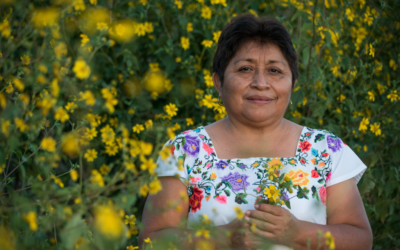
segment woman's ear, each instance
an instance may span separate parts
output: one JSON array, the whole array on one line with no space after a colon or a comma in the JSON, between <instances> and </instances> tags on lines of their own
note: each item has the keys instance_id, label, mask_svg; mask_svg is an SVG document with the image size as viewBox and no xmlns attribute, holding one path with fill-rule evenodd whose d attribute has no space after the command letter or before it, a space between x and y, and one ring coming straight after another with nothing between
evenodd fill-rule
<instances>
[{"instance_id":1,"label":"woman's ear","mask_svg":"<svg viewBox=\"0 0 400 250\"><path fill-rule=\"evenodd\" d=\"M220 79L217 73L215 71L212 76L212 78L214 86L219 94L221 95L222 86L221 85Z\"/></svg>"}]
</instances>

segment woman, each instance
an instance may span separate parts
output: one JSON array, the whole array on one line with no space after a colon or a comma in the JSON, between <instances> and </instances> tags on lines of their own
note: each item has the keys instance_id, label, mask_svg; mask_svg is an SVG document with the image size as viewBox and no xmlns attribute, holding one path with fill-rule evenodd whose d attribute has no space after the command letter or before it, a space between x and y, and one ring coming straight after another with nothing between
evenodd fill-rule
<instances>
[{"instance_id":1,"label":"woman","mask_svg":"<svg viewBox=\"0 0 400 250\"><path fill-rule=\"evenodd\" d=\"M157 238L170 233L183 234L205 214L219 228L234 231L245 227L247 232L230 238L222 238L217 244L256 250L271 241L276 244L274 249L307 249L307 239L311 239L311 250L318 247L317 231L330 232L335 240L336 249L372 249L372 232L356 185L367 168L350 148L337 137L329 132L301 126L283 118L290 101L291 93L298 77L297 56L288 33L281 23L272 19L255 17L251 15L242 15L233 19L222 31L213 63L213 79L215 87L227 111L227 117L210 125L181 133L166 144L171 147L174 157L167 160L158 159L158 173L164 189L155 196L149 196L143 214L144 229L140 233L140 243L145 237ZM309 191L290 197L291 208L266 204L255 205L256 197L273 191L259 190L260 181L264 178L261 172L274 164L280 166L280 174L285 174L295 184ZM160 214L147 209L149 203L155 208L164 208L169 201L180 201L181 211L171 210ZM235 206L246 212L244 223L236 218ZM288 193L280 193L278 199L282 203L290 198ZM187 229L178 229L183 218L188 218ZM184 167L177 166L180 158ZM187 199L181 199L182 193ZM173 175L179 175L180 180Z\"/></svg>"}]
</instances>

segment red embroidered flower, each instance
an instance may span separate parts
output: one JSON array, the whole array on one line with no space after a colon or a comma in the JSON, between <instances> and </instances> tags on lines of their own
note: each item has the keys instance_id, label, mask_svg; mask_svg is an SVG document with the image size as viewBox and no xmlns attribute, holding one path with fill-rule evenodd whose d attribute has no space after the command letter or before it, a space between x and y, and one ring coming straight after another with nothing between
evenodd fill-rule
<instances>
[{"instance_id":1,"label":"red embroidered flower","mask_svg":"<svg viewBox=\"0 0 400 250\"><path fill-rule=\"evenodd\" d=\"M174 144L171 149L171 155L174 155L175 148L176 148Z\"/></svg>"},{"instance_id":2,"label":"red embroidered flower","mask_svg":"<svg viewBox=\"0 0 400 250\"><path fill-rule=\"evenodd\" d=\"M306 162L304 158L301 158L300 161L300 163L305 164Z\"/></svg>"},{"instance_id":3,"label":"red embroidered flower","mask_svg":"<svg viewBox=\"0 0 400 250\"><path fill-rule=\"evenodd\" d=\"M203 193L203 191L197 188L196 184L193 188L193 193L189 200L189 201L191 208L192 212L196 212L198 210L196 209L201 210L201 202L204 197L202 193Z\"/></svg>"},{"instance_id":4,"label":"red embroidered flower","mask_svg":"<svg viewBox=\"0 0 400 250\"><path fill-rule=\"evenodd\" d=\"M300 142L299 147L301 148L302 152L305 152L310 150L311 149L311 145L313 145L307 141L303 141L305 142Z\"/></svg>"},{"instance_id":5,"label":"red embroidered flower","mask_svg":"<svg viewBox=\"0 0 400 250\"><path fill-rule=\"evenodd\" d=\"M310 136L311 134L309 131L307 134L306 132L306 136Z\"/></svg>"},{"instance_id":6,"label":"red embroidered flower","mask_svg":"<svg viewBox=\"0 0 400 250\"><path fill-rule=\"evenodd\" d=\"M313 175L310 177L314 178L318 178L319 176L318 171L314 170L312 170L311 174Z\"/></svg>"},{"instance_id":7,"label":"red embroidered flower","mask_svg":"<svg viewBox=\"0 0 400 250\"><path fill-rule=\"evenodd\" d=\"M324 157L328 157L329 155L329 153L322 153L323 158Z\"/></svg>"}]
</instances>

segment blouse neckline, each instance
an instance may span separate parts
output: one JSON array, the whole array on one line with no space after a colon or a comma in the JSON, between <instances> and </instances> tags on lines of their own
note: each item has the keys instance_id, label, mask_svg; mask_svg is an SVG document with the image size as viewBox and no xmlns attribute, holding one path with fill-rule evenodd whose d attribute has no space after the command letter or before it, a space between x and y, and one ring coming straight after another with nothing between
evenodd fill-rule
<instances>
[{"instance_id":1,"label":"blouse neckline","mask_svg":"<svg viewBox=\"0 0 400 250\"><path fill-rule=\"evenodd\" d=\"M299 148L300 141L302 137L305 132L306 128L306 126L303 126L302 130L298 139L296 149L295 156L291 157L257 157L241 158L237 158L223 159L219 158L213 143L210 136L204 127L205 126L200 126L200 131L203 130L206 137L207 136L212 145L210 146L213 150L215 154L215 158L219 160L227 161L231 161L236 160L243 161L253 159L265 159L265 160L269 159L273 159L277 158L281 159L285 159L289 160L297 157L299 152L301 151L300 146Z\"/></svg>"}]
</instances>

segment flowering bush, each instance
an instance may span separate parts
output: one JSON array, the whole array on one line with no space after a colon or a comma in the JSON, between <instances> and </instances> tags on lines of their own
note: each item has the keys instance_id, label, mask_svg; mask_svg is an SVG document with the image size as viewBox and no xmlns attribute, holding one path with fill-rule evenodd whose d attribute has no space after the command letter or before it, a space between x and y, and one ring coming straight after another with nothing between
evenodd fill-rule
<instances>
[{"instance_id":1,"label":"flowering bush","mask_svg":"<svg viewBox=\"0 0 400 250\"><path fill-rule=\"evenodd\" d=\"M272 16L283 22L291 34L299 57L300 78L294 89L286 118L310 127L326 129L341 137L362 159L369 167L359 185L374 234L376 249L396 247L399 241L399 179L400 145L398 136L400 131L399 76L400 51L396 38L400 29L400 22L396 18L400 5L395 1L370 1L367 5L365 0L303 0L234 1L218 0L176 1L80 0L54 0L50 1L2 0L0 4L0 175L0 248L11 249L76 249L136 249L138 229L144 197L158 192L162 188L155 174L155 161L159 154L166 159L170 150L161 146L178 132L221 119L226 115L224 107L218 104L211 77L211 64L221 30L232 17L242 13ZM275 202L278 196L273 186L267 185L262 192ZM197 235L207 237L207 230L202 228ZM335 246L328 234L327 247ZM206 241L196 247L209 249ZM146 240L147 247L152 247L151 240Z\"/></svg>"}]
</instances>

